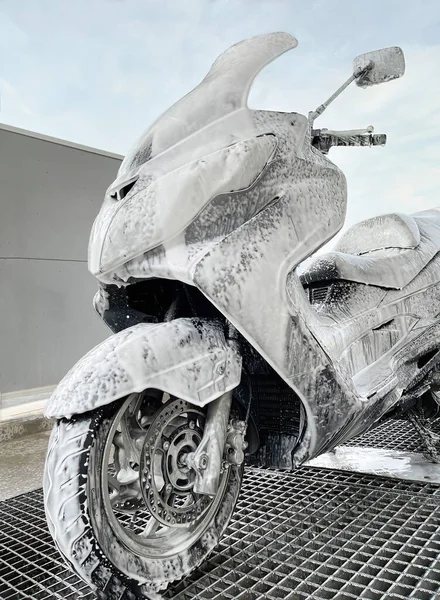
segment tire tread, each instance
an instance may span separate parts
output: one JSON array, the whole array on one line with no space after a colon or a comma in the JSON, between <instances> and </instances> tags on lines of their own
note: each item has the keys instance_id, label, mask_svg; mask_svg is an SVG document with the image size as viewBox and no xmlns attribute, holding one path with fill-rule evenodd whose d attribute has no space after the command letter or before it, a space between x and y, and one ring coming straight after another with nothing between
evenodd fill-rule
<instances>
[{"instance_id":1,"label":"tire tread","mask_svg":"<svg viewBox=\"0 0 440 600\"><path fill-rule=\"evenodd\" d=\"M80 487L85 484L86 478L84 473L78 472L71 477L68 469L63 468L67 461L79 461L89 453L94 432L93 427L94 416L84 416L68 421L63 419L56 422L50 440L45 469L44 484L45 512L50 531L57 547L69 566L76 572L95 590L99 592L98 596L104 600L133 600L140 595L133 584L115 569L101 551L96 541L89 519L84 518L85 493ZM76 513L76 517L68 523L64 517L67 509L69 514ZM54 488L55 480L58 485L58 493ZM85 483L80 483L83 478Z\"/></svg>"}]
</instances>

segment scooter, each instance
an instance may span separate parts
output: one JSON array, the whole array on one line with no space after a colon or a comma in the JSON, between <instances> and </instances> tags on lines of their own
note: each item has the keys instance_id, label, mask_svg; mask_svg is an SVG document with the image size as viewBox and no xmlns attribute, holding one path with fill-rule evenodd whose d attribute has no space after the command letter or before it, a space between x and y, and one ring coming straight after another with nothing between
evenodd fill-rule
<instances>
[{"instance_id":1,"label":"scooter","mask_svg":"<svg viewBox=\"0 0 440 600\"><path fill-rule=\"evenodd\" d=\"M405 66L402 50L396 46L356 57L352 75L321 107L307 115L248 109L247 98L253 79L266 64L298 44L287 32L254 37L230 48L216 60L203 82L160 117L125 158L94 223L89 246L89 269L101 283L93 305L114 334L83 357L62 380L46 406L46 416L57 420L49 443L44 482L46 515L51 534L65 560L103 598L133 599L164 589L199 566L218 543L234 511L245 464L290 470L371 428L382 419L407 413L423 435L432 458L438 457L428 419L439 412L440 280L440 211L430 210L411 215L389 214L363 221L345 232L332 252L318 255L299 275L297 266L337 234L344 224L347 200L345 175L326 157L331 146L383 146L387 138L368 129L342 132L314 128L314 121L352 81L364 88L402 77Z\"/></svg>"}]
</instances>

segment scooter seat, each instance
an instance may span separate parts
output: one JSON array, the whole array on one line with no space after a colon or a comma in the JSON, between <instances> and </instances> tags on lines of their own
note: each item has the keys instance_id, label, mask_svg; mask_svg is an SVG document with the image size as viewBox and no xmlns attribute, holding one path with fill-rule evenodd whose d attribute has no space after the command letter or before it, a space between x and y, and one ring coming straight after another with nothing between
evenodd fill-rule
<instances>
[{"instance_id":1,"label":"scooter seat","mask_svg":"<svg viewBox=\"0 0 440 600\"><path fill-rule=\"evenodd\" d=\"M433 209L408 216L397 214L374 218L355 225L344 234L334 251L317 257L308 264L306 269L300 276L301 281L305 287L332 280L344 280L393 289L401 289L410 283L440 250L440 209Z\"/></svg>"},{"instance_id":2,"label":"scooter seat","mask_svg":"<svg viewBox=\"0 0 440 600\"><path fill-rule=\"evenodd\" d=\"M420 242L420 232L417 224L412 216L396 213L392 213L374 217L360 222L349 228L341 238L335 247L335 251L350 254L359 255L388 248L399 248L404 249L417 247Z\"/></svg>"}]
</instances>

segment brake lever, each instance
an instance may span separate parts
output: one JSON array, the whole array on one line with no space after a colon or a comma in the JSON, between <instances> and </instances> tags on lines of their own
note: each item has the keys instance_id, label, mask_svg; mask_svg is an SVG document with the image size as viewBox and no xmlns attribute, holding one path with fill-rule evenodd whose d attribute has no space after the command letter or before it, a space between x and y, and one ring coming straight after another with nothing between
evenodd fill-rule
<instances>
[{"instance_id":1,"label":"brake lever","mask_svg":"<svg viewBox=\"0 0 440 600\"><path fill-rule=\"evenodd\" d=\"M374 126L371 125L366 128L350 130L332 130L325 128L318 130L321 134L327 135L331 135L339 137L352 136L362 135L369 134L374 134Z\"/></svg>"}]
</instances>

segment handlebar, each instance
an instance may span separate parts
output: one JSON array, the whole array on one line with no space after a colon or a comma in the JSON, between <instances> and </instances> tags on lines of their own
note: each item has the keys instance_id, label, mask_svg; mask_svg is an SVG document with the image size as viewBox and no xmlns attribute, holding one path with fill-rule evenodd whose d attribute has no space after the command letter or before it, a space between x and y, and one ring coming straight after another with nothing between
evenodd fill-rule
<instances>
[{"instance_id":1,"label":"handlebar","mask_svg":"<svg viewBox=\"0 0 440 600\"><path fill-rule=\"evenodd\" d=\"M327 130L312 130L312 145L325 154L327 154L331 147L336 146L385 146L387 138L385 134L381 134L365 133L357 134L350 132L330 132Z\"/></svg>"}]
</instances>

